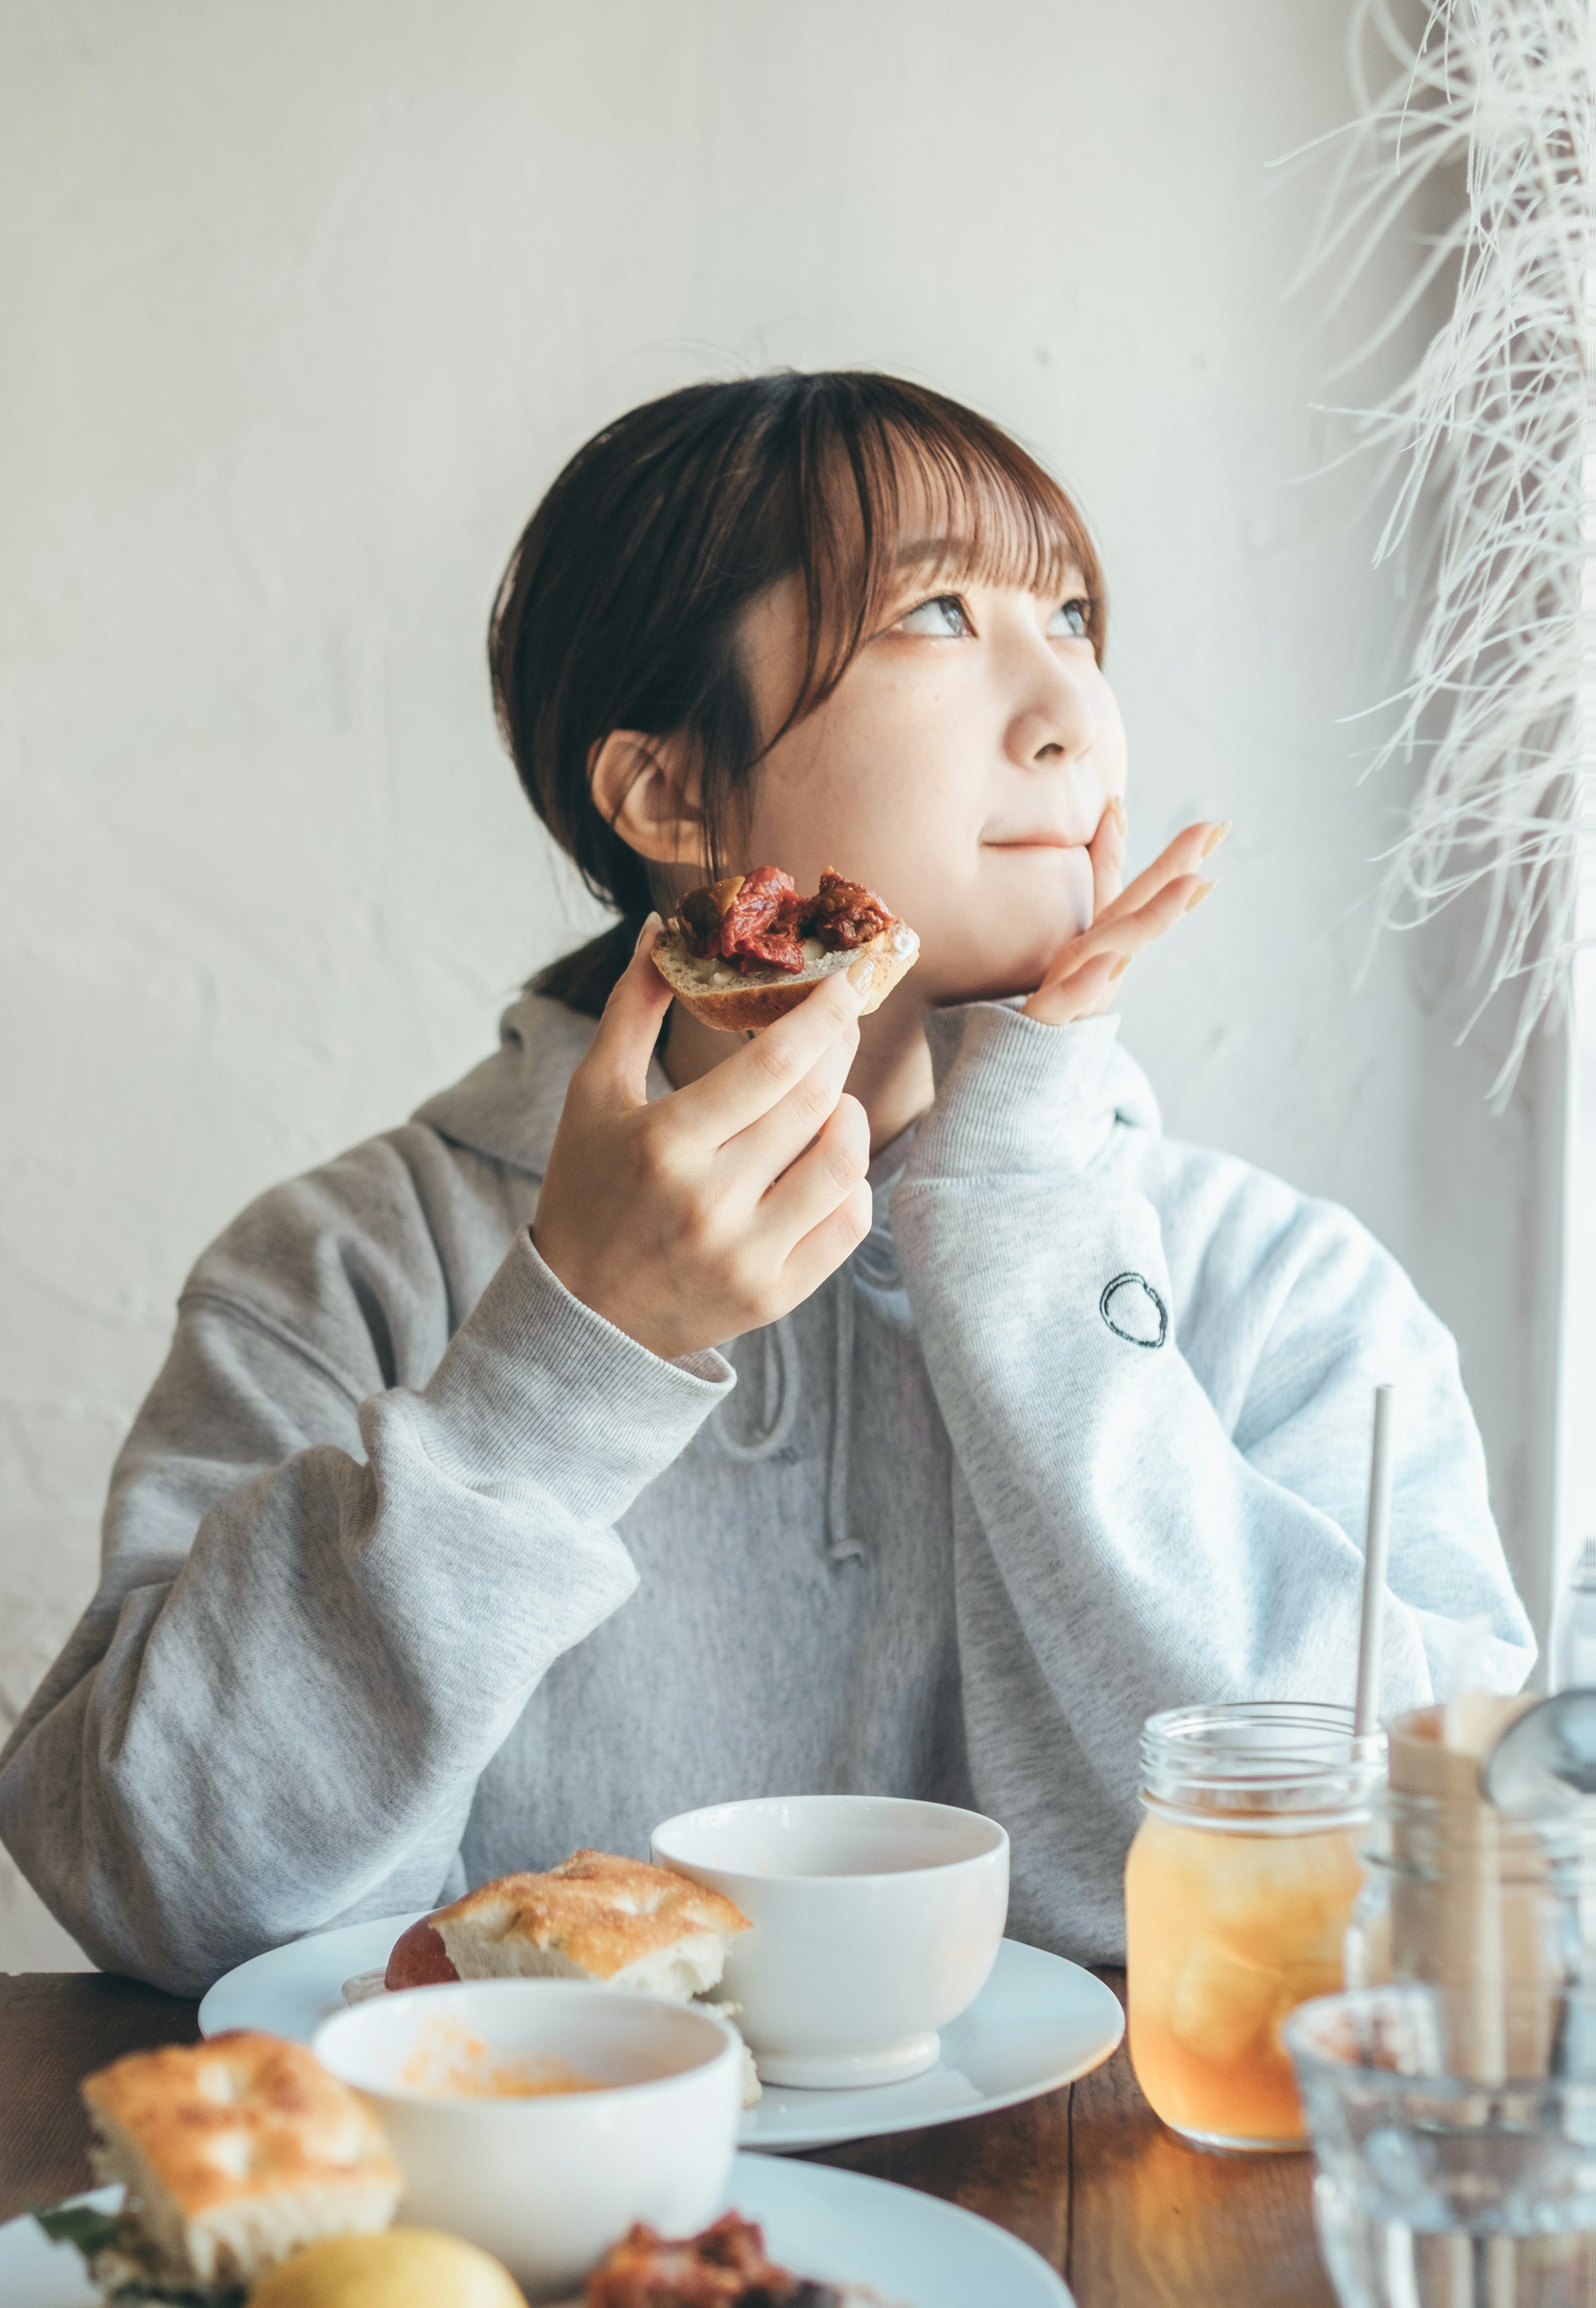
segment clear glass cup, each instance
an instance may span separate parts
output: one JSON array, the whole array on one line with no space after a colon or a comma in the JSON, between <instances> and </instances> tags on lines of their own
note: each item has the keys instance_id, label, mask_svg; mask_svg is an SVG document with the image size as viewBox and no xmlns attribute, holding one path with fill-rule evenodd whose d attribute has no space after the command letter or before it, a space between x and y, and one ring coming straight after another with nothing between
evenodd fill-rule
<instances>
[{"instance_id":1,"label":"clear glass cup","mask_svg":"<svg viewBox=\"0 0 1596 2308\"><path fill-rule=\"evenodd\" d=\"M1141 2089L1163 2122L1197 2144L1219 2149L1299 2149L1306 2144L1300 2103L1280 2028L1297 2004L1342 1986L1344 1930L1361 1882L1359 1852L1386 1759L1383 1735L1354 1737L1351 1709L1306 1702L1251 1702L1171 1710L1147 1719L1142 1736L1143 1818L1126 1866L1128 2045Z\"/></svg>"},{"instance_id":2,"label":"clear glass cup","mask_svg":"<svg viewBox=\"0 0 1596 2308\"><path fill-rule=\"evenodd\" d=\"M1596 2298L1596 2064L1557 2057L1546 2073L1488 2085L1449 2071L1472 2058L1476 2016L1472 1991L1410 1984L1351 1991L1304 2004L1284 2024L1318 2163L1314 2205L1322 2247L1342 2308L1583 2308ZM1541 2042L1568 2048L1592 2040L1588 2025L1569 2026L1570 1997L1532 1992L1543 2008L1532 2025ZM1532 1992L1514 1991L1526 2013Z\"/></svg>"},{"instance_id":3,"label":"clear glass cup","mask_svg":"<svg viewBox=\"0 0 1596 2308\"><path fill-rule=\"evenodd\" d=\"M1453 2065L1459 2073L1485 2082L1541 2071L1553 2055L1545 2029L1583 2023L1581 1984L1596 1974L1596 1821L1571 1813L1532 1822L1510 1821L1484 1802L1379 1788L1361 1848L1365 1879L1347 1926L1345 1985L1349 1989L1411 1984L1455 1992L1450 2012Z\"/></svg>"}]
</instances>

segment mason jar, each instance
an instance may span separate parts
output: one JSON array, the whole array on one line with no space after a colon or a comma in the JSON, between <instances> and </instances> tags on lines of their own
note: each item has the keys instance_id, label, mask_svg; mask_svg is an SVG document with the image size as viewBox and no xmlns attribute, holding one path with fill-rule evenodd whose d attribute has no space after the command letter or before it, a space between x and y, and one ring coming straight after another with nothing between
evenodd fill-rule
<instances>
[{"instance_id":1,"label":"mason jar","mask_svg":"<svg viewBox=\"0 0 1596 2308\"><path fill-rule=\"evenodd\" d=\"M1163 2123L1199 2146L1232 2149L1298 2149L1305 2145L1303 2117L1280 2025L1299 2002L1343 1987L1343 1942L1362 1880L1360 1852L1386 1761L1383 1734L1354 1735L1351 1709L1314 1702L1257 1702L1172 1709L1148 1718L1141 1740L1143 1820L1128 1855L1125 1878L1129 2055L1143 2092Z\"/></svg>"}]
</instances>

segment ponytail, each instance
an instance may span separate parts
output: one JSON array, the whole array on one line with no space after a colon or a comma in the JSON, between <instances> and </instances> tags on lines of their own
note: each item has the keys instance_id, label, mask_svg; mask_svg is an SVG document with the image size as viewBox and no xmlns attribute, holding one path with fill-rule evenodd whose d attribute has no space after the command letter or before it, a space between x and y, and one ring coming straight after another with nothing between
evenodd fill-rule
<instances>
[{"instance_id":1,"label":"ponytail","mask_svg":"<svg viewBox=\"0 0 1596 2308\"><path fill-rule=\"evenodd\" d=\"M549 964L529 981L528 990L560 1002L580 1015L600 1017L609 995L631 962L647 913L625 917L580 947Z\"/></svg>"}]
</instances>

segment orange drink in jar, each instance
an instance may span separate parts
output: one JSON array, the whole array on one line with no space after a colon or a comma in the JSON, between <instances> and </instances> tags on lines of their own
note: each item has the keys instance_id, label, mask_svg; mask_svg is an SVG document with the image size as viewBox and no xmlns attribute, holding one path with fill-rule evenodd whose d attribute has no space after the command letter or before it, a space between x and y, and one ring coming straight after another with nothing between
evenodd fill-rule
<instances>
[{"instance_id":1,"label":"orange drink in jar","mask_svg":"<svg viewBox=\"0 0 1596 2308\"><path fill-rule=\"evenodd\" d=\"M1353 1738L1350 1709L1300 1702L1179 1709L1150 1718L1142 1736L1145 1819L1130 1848L1126 1873L1128 2042L1134 2069L1148 2101L1165 2123L1202 2145L1286 2149L1304 2144L1304 2123L1280 2024L1300 2002L1342 1987L1343 1934L1362 1880L1359 1849L1374 1784L1383 1773L1383 1738Z\"/></svg>"}]
</instances>

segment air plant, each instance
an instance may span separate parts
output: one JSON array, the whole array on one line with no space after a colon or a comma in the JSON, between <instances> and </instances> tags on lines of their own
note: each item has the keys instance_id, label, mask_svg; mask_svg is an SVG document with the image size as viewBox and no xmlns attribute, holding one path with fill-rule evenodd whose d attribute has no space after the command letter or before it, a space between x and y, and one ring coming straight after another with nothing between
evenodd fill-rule
<instances>
[{"instance_id":1,"label":"air plant","mask_svg":"<svg viewBox=\"0 0 1596 2308\"><path fill-rule=\"evenodd\" d=\"M1339 273L1338 303L1385 240L1463 175L1452 226L1431 239L1401 299L1358 357L1377 352L1434 287L1452 287L1452 308L1410 375L1380 408L1348 410L1361 444L1383 449L1392 497L1376 561L1405 554L1416 567L1420 604L1408 676L1388 705L1393 720L1365 775L1403 763L1415 774L1406 827L1386 856L1376 910L1378 927L1416 928L1472 888L1486 897L1468 1033L1496 994L1514 988L1516 1021L1492 1095L1505 1105L1537 1022L1563 1015L1580 941L1580 868L1596 831L1596 434L1592 424L1592 347L1596 303L1596 211L1592 192L1596 56L1589 0L1429 0L1417 40L1404 35L1389 0L1358 0L1349 45L1357 116L1340 138L1337 173L1304 273Z\"/></svg>"}]
</instances>

